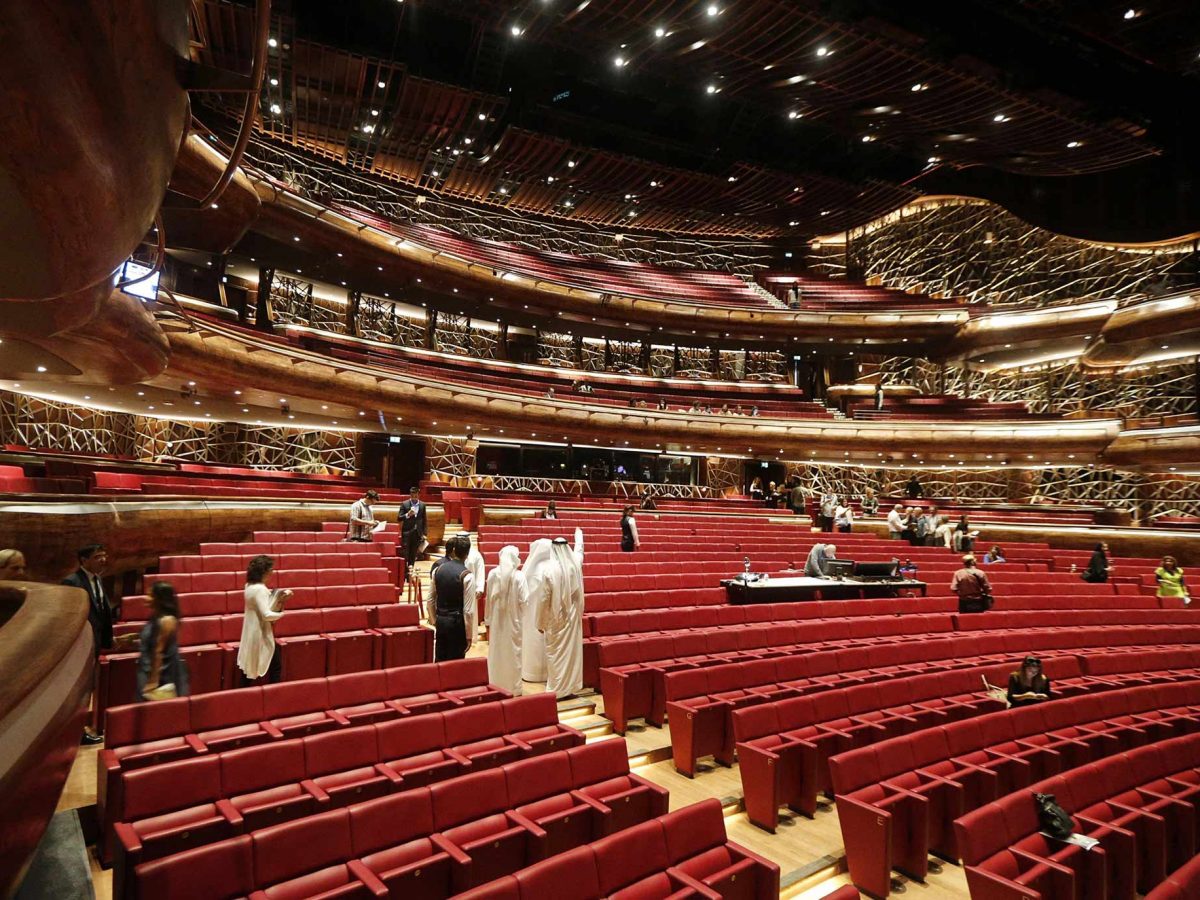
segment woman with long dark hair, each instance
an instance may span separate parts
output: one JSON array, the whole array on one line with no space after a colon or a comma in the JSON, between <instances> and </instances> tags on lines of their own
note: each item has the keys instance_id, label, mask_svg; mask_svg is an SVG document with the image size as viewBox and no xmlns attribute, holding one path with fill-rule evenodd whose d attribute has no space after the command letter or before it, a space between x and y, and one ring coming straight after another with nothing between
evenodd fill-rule
<instances>
[{"instance_id":1,"label":"woman with long dark hair","mask_svg":"<svg viewBox=\"0 0 1200 900\"><path fill-rule=\"evenodd\" d=\"M1112 568L1108 560L1108 544L1103 542L1096 545L1087 567L1082 575L1082 580L1092 583L1107 583Z\"/></svg>"},{"instance_id":2,"label":"woman with long dark hair","mask_svg":"<svg viewBox=\"0 0 1200 900\"><path fill-rule=\"evenodd\" d=\"M137 700L153 700L187 696L189 692L188 669L179 654L178 639L181 617L178 599L174 589L169 583L159 581L154 583L147 595L152 613L140 634L140 652L137 674Z\"/></svg>"},{"instance_id":3,"label":"woman with long dark hair","mask_svg":"<svg viewBox=\"0 0 1200 900\"><path fill-rule=\"evenodd\" d=\"M1008 683L1007 698L1011 707L1019 707L1042 702L1052 697L1050 681L1043 673L1040 659L1031 656L1025 658L1017 671L1010 674Z\"/></svg>"},{"instance_id":4,"label":"woman with long dark hair","mask_svg":"<svg viewBox=\"0 0 1200 900\"><path fill-rule=\"evenodd\" d=\"M237 663L247 685L265 677L268 684L281 681L282 663L273 634L273 623L283 617L285 601L293 594L291 590L272 591L268 585L274 566L273 558L266 555L257 555L249 561L244 593L245 611Z\"/></svg>"}]
</instances>

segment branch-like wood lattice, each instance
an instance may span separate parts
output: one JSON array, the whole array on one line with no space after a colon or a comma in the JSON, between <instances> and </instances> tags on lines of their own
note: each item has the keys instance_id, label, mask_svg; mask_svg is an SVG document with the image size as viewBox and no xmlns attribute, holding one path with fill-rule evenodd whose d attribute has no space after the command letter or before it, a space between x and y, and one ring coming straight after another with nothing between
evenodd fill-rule
<instances>
[{"instance_id":1,"label":"branch-like wood lattice","mask_svg":"<svg viewBox=\"0 0 1200 900\"><path fill-rule=\"evenodd\" d=\"M1196 282L1196 251L1193 243L1180 243L1150 250L1111 248L1061 236L1026 223L992 202L966 199L948 199L913 204L860 229L850 230L848 247L826 243L811 250L810 269L825 276L875 280L888 287L950 297L960 297L997 306L1042 306L1057 303L1115 299L1124 305L1193 286Z\"/></svg>"},{"instance_id":2,"label":"branch-like wood lattice","mask_svg":"<svg viewBox=\"0 0 1200 900\"><path fill-rule=\"evenodd\" d=\"M357 320L358 330L361 336L369 339L407 347L423 348L426 342L427 324L425 318L415 319L398 313L396 305L389 300L365 294L361 296Z\"/></svg>"},{"instance_id":3,"label":"branch-like wood lattice","mask_svg":"<svg viewBox=\"0 0 1200 900\"><path fill-rule=\"evenodd\" d=\"M8 392L0 392L0 443L83 455L108 455L139 461L173 460L304 472L354 474L357 469L357 433L349 432L247 426L236 423L183 421L91 409Z\"/></svg>"}]
</instances>

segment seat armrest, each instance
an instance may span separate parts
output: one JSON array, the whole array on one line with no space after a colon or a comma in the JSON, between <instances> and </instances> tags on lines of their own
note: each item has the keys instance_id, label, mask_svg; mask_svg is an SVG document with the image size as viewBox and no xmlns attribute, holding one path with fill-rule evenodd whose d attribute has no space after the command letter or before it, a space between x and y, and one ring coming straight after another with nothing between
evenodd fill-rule
<instances>
[{"instance_id":1,"label":"seat armrest","mask_svg":"<svg viewBox=\"0 0 1200 900\"><path fill-rule=\"evenodd\" d=\"M401 774L397 772L385 763L377 763L374 767L376 772L388 779L394 786L401 786L403 782L403 778Z\"/></svg>"},{"instance_id":2,"label":"seat armrest","mask_svg":"<svg viewBox=\"0 0 1200 900\"><path fill-rule=\"evenodd\" d=\"M471 760L453 748L449 748L443 751L447 757L457 762L462 766L469 769L472 765Z\"/></svg>"},{"instance_id":3,"label":"seat armrest","mask_svg":"<svg viewBox=\"0 0 1200 900\"><path fill-rule=\"evenodd\" d=\"M282 731L270 722L265 721L259 723L261 728L270 735L272 739L278 740L283 739L284 735Z\"/></svg>"},{"instance_id":4,"label":"seat armrest","mask_svg":"<svg viewBox=\"0 0 1200 900\"><path fill-rule=\"evenodd\" d=\"M333 710L329 710L325 713L339 725L345 727L351 724L350 720L345 716L338 712Z\"/></svg>"},{"instance_id":5,"label":"seat armrest","mask_svg":"<svg viewBox=\"0 0 1200 900\"><path fill-rule=\"evenodd\" d=\"M509 822L525 829L538 839L543 839L547 836L547 832L523 814L515 811L509 811L505 814Z\"/></svg>"},{"instance_id":6,"label":"seat armrest","mask_svg":"<svg viewBox=\"0 0 1200 900\"><path fill-rule=\"evenodd\" d=\"M309 793L320 803L324 804L330 802L330 795L325 791L312 780L305 777L300 783L301 787Z\"/></svg>"},{"instance_id":7,"label":"seat armrest","mask_svg":"<svg viewBox=\"0 0 1200 900\"><path fill-rule=\"evenodd\" d=\"M240 829L244 821L242 814L236 809L228 799L223 798L216 801L216 805L217 811L229 821L234 826Z\"/></svg>"},{"instance_id":8,"label":"seat armrest","mask_svg":"<svg viewBox=\"0 0 1200 900\"><path fill-rule=\"evenodd\" d=\"M127 854L136 854L142 852L142 843L138 834L128 823L121 822L115 824L114 829L115 834L118 840Z\"/></svg>"},{"instance_id":9,"label":"seat armrest","mask_svg":"<svg viewBox=\"0 0 1200 900\"><path fill-rule=\"evenodd\" d=\"M348 860L347 867L350 873L367 887L374 896L384 898L389 897L389 890L377 876L358 859Z\"/></svg>"},{"instance_id":10,"label":"seat armrest","mask_svg":"<svg viewBox=\"0 0 1200 900\"><path fill-rule=\"evenodd\" d=\"M532 745L512 735L504 735L503 739L510 744L515 746L528 753L532 753L533 749Z\"/></svg>"},{"instance_id":11,"label":"seat armrest","mask_svg":"<svg viewBox=\"0 0 1200 900\"><path fill-rule=\"evenodd\" d=\"M730 851L732 855L751 860L761 865L766 867L778 876L780 872L780 866L776 863L763 857L743 846L735 842L727 840L724 846Z\"/></svg>"},{"instance_id":12,"label":"seat armrest","mask_svg":"<svg viewBox=\"0 0 1200 900\"><path fill-rule=\"evenodd\" d=\"M465 866L469 866L471 862L470 857L455 845L439 833L431 834L429 839L432 844L447 854L456 865Z\"/></svg>"},{"instance_id":13,"label":"seat armrest","mask_svg":"<svg viewBox=\"0 0 1200 900\"><path fill-rule=\"evenodd\" d=\"M602 803L578 790L571 790L571 796L579 802L588 806L600 813L607 814L611 812L610 808Z\"/></svg>"},{"instance_id":14,"label":"seat armrest","mask_svg":"<svg viewBox=\"0 0 1200 900\"><path fill-rule=\"evenodd\" d=\"M707 900L721 900L723 895L676 867L672 866L665 871L671 883L672 887L676 889L671 896L677 895L682 888L692 891L692 896L703 898Z\"/></svg>"},{"instance_id":15,"label":"seat armrest","mask_svg":"<svg viewBox=\"0 0 1200 900\"><path fill-rule=\"evenodd\" d=\"M193 733L189 733L184 736L184 740L192 749L195 754L207 754L209 751L207 745L204 744L197 735Z\"/></svg>"}]
</instances>

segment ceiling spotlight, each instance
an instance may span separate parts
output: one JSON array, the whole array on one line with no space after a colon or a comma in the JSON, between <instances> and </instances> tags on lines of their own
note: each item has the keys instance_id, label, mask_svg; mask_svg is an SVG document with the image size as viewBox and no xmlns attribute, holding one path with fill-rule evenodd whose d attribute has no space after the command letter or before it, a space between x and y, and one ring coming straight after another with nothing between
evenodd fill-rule
<instances>
[{"instance_id":1,"label":"ceiling spotlight","mask_svg":"<svg viewBox=\"0 0 1200 900\"><path fill-rule=\"evenodd\" d=\"M1081 141L1074 140L1067 143L1067 147L1070 149L1075 149L1080 147L1083 145Z\"/></svg>"},{"instance_id":2,"label":"ceiling spotlight","mask_svg":"<svg viewBox=\"0 0 1200 900\"><path fill-rule=\"evenodd\" d=\"M48 371L46 367L42 365L38 365L35 370L40 373L44 373Z\"/></svg>"},{"instance_id":3,"label":"ceiling spotlight","mask_svg":"<svg viewBox=\"0 0 1200 900\"><path fill-rule=\"evenodd\" d=\"M363 125L361 130L365 133L370 134L374 133L375 129L375 126L371 124Z\"/></svg>"},{"instance_id":4,"label":"ceiling spotlight","mask_svg":"<svg viewBox=\"0 0 1200 900\"><path fill-rule=\"evenodd\" d=\"M486 114L485 114L481 112L477 115L478 120L482 121L486 120Z\"/></svg>"},{"instance_id":5,"label":"ceiling spotlight","mask_svg":"<svg viewBox=\"0 0 1200 900\"><path fill-rule=\"evenodd\" d=\"M510 34L514 37L519 37L523 33L523 29L518 25L515 24L510 27Z\"/></svg>"},{"instance_id":6,"label":"ceiling spotlight","mask_svg":"<svg viewBox=\"0 0 1200 900\"><path fill-rule=\"evenodd\" d=\"M298 236L293 236L293 240L294 242L298 242L300 241L300 237Z\"/></svg>"},{"instance_id":7,"label":"ceiling spotlight","mask_svg":"<svg viewBox=\"0 0 1200 900\"><path fill-rule=\"evenodd\" d=\"M661 38L665 37L667 33L664 27L659 26L655 30L653 35L657 38Z\"/></svg>"},{"instance_id":8,"label":"ceiling spotlight","mask_svg":"<svg viewBox=\"0 0 1200 900\"><path fill-rule=\"evenodd\" d=\"M576 166L576 162L573 160L568 160L567 164L568 168L573 168Z\"/></svg>"},{"instance_id":9,"label":"ceiling spotlight","mask_svg":"<svg viewBox=\"0 0 1200 900\"><path fill-rule=\"evenodd\" d=\"M713 17L717 16L720 12L719 6L712 4L707 7L706 12L709 17Z\"/></svg>"},{"instance_id":10,"label":"ceiling spotlight","mask_svg":"<svg viewBox=\"0 0 1200 900\"><path fill-rule=\"evenodd\" d=\"M927 163L932 165L941 162L941 157L935 156L931 156L927 158Z\"/></svg>"},{"instance_id":11,"label":"ceiling spotlight","mask_svg":"<svg viewBox=\"0 0 1200 900\"><path fill-rule=\"evenodd\" d=\"M993 121L999 123L1010 121L1010 117L1003 113L998 113L993 117Z\"/></svg>"},{"instance_id":12,"label":"ceiling spotlight","mask_svg":"<svg viewBox=\"0 0 1200 900\"><path fill-rule=\"evenodd\" d=\"M498 192L503 195L507 195L508 191L506 187L503 186L499 187Z\"/></svg>"},{"instance_id":13,"label":"ceiling spotlight","mask_svg":"<svg viewBox=\"0 0 1200 900\"><path fill-rule=\"evenodd\" d=\"M912 85L910 89L913 92L920 92L928 89L929 85L923 82L919 82Z\"/></svg>"},{"instance_id":14,"label":"ceiling spotlight","mask_svg":"<svg viewBox=\"0 0 1200 900\"><path fill-rule=\"evenodd\" d=\"M1131 20L1136 18L1140 15L1140 11L1133 8L1129 8L1124 12L1123 17L1126 20Z\"/></svg>"},{"instance_id":15,"label":"ceiling spotlight","mask_svg":"<svg viewBox=\"0 0 1200 900\"><path fill-rule=\"evenodd\" d=\"M865 143L872 142L876 140L875 136L868 134L862 136L861 140Z\"/></svg>"},{"instance_id":16,"label":"ceiling spotlight","mask_svg":"<svg viewBox=\"0 0 1200 900\"><path fill-rule=\"evenodd\" d=\"M270 37L268 40L268 46L272 48L278 47L278 40L274 37ZM1132 18L1127 13L1127 18Z\"/></svg>"},{"instance_id":17,"label":"ceiling spotlight","mask_svg":"<svg viewBox=\"0 0 1200 900\"><path fill-rule=\"evenodd\" d=\"M614 58L614 65L618 68L622 68L627 64L627 60L622 56L619 55Z\"/></svg>"},{"instance_id":18,"label":"ceiling spotlight","mask_svg":"<svg viewBox=\"0 0 1200 900\"><path fill-rule=\"evenodd\" d=\"M280 104L275 103L270 105L270 112L277 115L282 113L282 108Z\"/></svg>"},{"instance_id":19,"label":"ceiling spotlight","mask_svg":"<svg viewBox=\"0 0 1200 900\"><path fill-rule=\"evenodd\" d=\"M270 81L271 86L278 86L280 81L276 78L272 77Z\"/></svg>"},{"instance_id":20,"label":"ceiling spotlight","mask_svg":"<svg viewBox=\"0 0 1200 900\"><path fill-rule=\"evenodd\" d=\"M378 81L377 85L379 89L385 89L386 87L386 82L382 81Z\"/></svg>"},{"instance_id":21,"label":"ceiling spotlight","mask_svg":"<svg viewBox=\"0 0 1200 900\"><path fill-rule=\"evenodd\" d=\"M825 46L819 46L816 50L816 55L819 57L825 57L831 54L831 51Z\"/></svg>"},{"instance_id":22,"label":"ceiling spotlight","mask_svg":"<svg viewBox=\"0 0 1200 900\"><path fill-rule=\"evenodd\" d=\"M440 171L436 169L432 169L430 175L431 173L431 177L439 177L440 173Z\"/></svg>"},{"instance_id":23,"label":"ceiling spotlight","mask_svg":"<svg viewBox=\"0 0 1200 900\"><path fill-rule=\"evenodd\" d=\"M709 94L714 94L718 92L719 88L714 84L708 84L705 91Z\"/></svg>"},{"instance_id":24,"label":"ceiling spotlight","mask_svg":"<svg viewBox=\"0 0 1200 900\"><path fill-rule=\"evenodd\" d=\"M658 186L658 182L654 180L651 180L649 184L651 188L654 188Z\"/></svg>"}]
</instances>

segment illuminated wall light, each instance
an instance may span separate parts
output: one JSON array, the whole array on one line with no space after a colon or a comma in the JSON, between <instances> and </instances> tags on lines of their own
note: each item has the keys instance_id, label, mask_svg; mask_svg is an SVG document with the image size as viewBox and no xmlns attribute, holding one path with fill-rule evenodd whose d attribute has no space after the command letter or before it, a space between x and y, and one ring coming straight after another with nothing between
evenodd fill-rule
<instances>
[{"instance_id":1,"label":"illuminated wall light","mask_svg":"<svg viewBox=\"0 0 1200 900\"><path fill-rule=\"evenodd\" d=\"M282 108L279 104L275 103L270 105L270 109L271 113L278 115L282 113Z\"/></svg>"}]
</instances>

